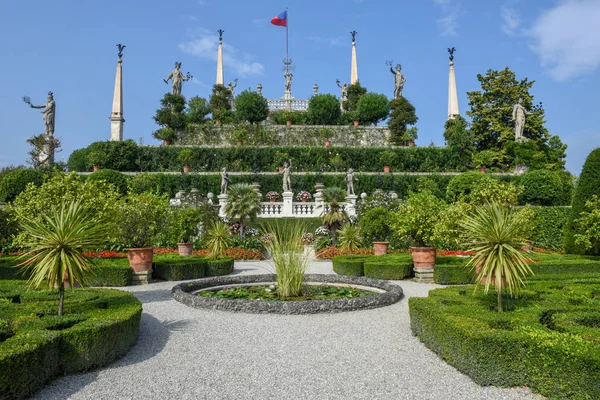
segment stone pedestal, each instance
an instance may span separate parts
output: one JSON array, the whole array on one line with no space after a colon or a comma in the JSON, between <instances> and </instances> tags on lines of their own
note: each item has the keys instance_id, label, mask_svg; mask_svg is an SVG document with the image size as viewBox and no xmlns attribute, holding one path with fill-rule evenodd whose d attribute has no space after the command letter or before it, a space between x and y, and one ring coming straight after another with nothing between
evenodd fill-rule
<instances>
[{"instance_id":1,"label":"stone pedestal","mask_svg":"<svg viewBox=\"0 0 600 400\"><path fill-rule=\"evenodd\" d=\"M152 271L144 271L140 272L133 272L132 275L132 285L149 284L152 280Z\"/></svg>"},{"instance_id":2,"label":"stone pedestal","mask_svg":"<svg viewBox=\"0 0 600 400\"><path fill-rule=\"evenodd\" d=\"M282 216L285 217L292 217L293 215L293 192L289 191L284 191L282 194L283 199L283 203Z\"/></svg>"},{"instance_id":3,"label":"stone pedestal","mask_svg":"<svg viewBox=\"0 0 600 400\"><path fill-rule=\"evenodd\" d=\"M434 283L434 268L414 268L415 276L416 281L419 283Z\"/></svg>"},{"instance_id":4,"label":"stone pedestal","mask_svg":"<svg viewBox=\"0 0 600 400\"><path fill-rule=\"evenodd\" d=\"M226 216L224 210L227 203L227 198L228 198L227 194L220 194L216 197L218 197L219 205L219 217L223 218Z\"/></svg>"},{"instance_id":5,"label":"stone pedestal","mask_svg":"<svg viewBox=\"0 0 600 400\"><path fill-rule=\"evenodd\" d=\"M356 195L347 195L346 200L346 210L347 214L351 217L356 216L356 203L358 196Z\"/></svg>"},{"instance_id":6,"label":"stone pedestal","mask_svg":"<svg viewBox=\"0 0 600 400\"><path fill-rule=\"evenodd\" d=\"M529 170L529 166L525 164L517 164L514 171L514 175L521 175Z\"/></svg>"},{"instance_id":7,"label":"stone pedestal","mask_svg":"<svg viewBox=\"0 0 600 400\"><path fill-rule=\"evenodd\" d=\"M448 102L448 119L454 119L459 113L458 100L456 83L454 66L454 62L452 61L450 62L449 77Z\"/></svg>"}]
</instances>

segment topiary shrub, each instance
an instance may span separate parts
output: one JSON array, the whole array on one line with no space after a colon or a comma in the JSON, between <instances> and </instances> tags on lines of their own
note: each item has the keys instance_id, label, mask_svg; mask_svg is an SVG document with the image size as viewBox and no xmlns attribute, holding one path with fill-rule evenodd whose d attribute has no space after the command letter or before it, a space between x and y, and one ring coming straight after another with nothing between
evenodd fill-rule
<instances>
[{"instance_id":1,"label":"topiary shrub","mask_svg":"<svg viewBox=\"0 0 600 400\"><path fill-rule=\"evenodd\" d=\"M122 141L113 141L95 142L86 148L74 151L69 158L67 165L70 171L87 171L88 156L90 152L96 151L106 154L106 160L103 164L103 168L121 171L135 171L139 169L138 163L139 153L139 149L135 141L129 139Z\"/></svg>"},{"instance_id":2,"label":"topiary shrub","mask_svg":"<svg viewBox=\"0 0 600 400\"><path fill-rule=\"evenodd\" d=\"M128 177L117 171L108 169L102 169L92 173L87 177L87 180L94 180L98 181L102 180L115 186L118 191L121 195L126 195L128 190Z\"/></svg>"},{"instance_id":3,"label":"topiary shrub","mask_svg":"<svg viewBox=\"0 0 600 400\"><path fill-rule=\"evenodd\" d=\"M408 262L401 262L397 259L391 258L384 259L380 261L366 261L364 264L364 276L371 278L389 280L401 280L411 276L411 274L413 267L412 263Z\"/></svg>"},{"instance_id":4,"label":"topiary shrub","mask_svg":"<svg viewBox=\"0 0 600 400\"><path fill-rule=\"evenodd\" d=\"M308 118L311 124L318 125L336 125L341 116L340 103L336 96L329 94L317 94L310 99L308 107Z\"/></svg>"},{"instance_id":5,"label":"topiary shrub","mask_svg":"<svg viewBox=\"0 0 600 400\"><path fill-rule=\"evenodd\" d=\"M600 249L591 249L586 251L582 246L578 246L575 242L575 234L579 233L579 227L576 221L580 216L581 213L587 211L585 204L592 199L593 195L600 195L600 148L596 148L588 156L585 162L576 187L573 199L571 212L565 230L565 252L575 254L579 254L600 255Z\"/></svg>"},{"instance_id":6,"label":"topiary shrub","mask_svg":"<svg viewBox=\"0 0 600 400\"><path fill-rule=\"evenodd\" d=\"M457 285L474 283L476 277L474 271L470 268L463 265L457 265L437 264L437 262L434 271L434 282L443 285Z\"/></svg>"},{"instance_id":7,"label":"topiary shrub","mask_svg":"<svg viewBox=\"0 0 600 400\"><path fill-rule=\"evenodd\" d=\"M449 182L446 189L446 200L449 202L454 202L458 200L463 199L471 194L472 191L479 185L484 182L494 183L494 179L488 175L474 171L469 172L463 173L452 178Z\"/></svg>"},{"instance_id":8,"label":"topiary shrub","mask_svg":"<svg viewBox=\"0 0 600 400\"><path fill-rule=\"evenodd\" d=\"M572 184L569 178L565 176L565 172L561 171L543 170L531 170L522 175L518 182L525 187L519 198L520 204L528 204L546 206L550 206L569 205L570 201L570 194L572 190Z\"/></svg>"},{"instance_id":9,"label":"topiary shrub","mask_svg":"<svg viewBox=\"0 0 600 400\"><path fill-rule=\"evenodd\" d=\"M206 263L206 276L220 276L229 274L233 272L234 268L234 259L225 257L227 258L215 259L207 259Z\"/></svg>"},{"instance_id":10,"label":"topiary shrub","mask_svg":"<svg viewBox=\"0 0 600 400\"><path fill-rule=\"evenodd\" d=\"M395 216L395 213L389 209L384 207L376 207L366 211L360 220L359 225L361 233L365 239L365 243L369 244L375 242L390 241L393 231L390 222L394 220Z\"/></svg>"},{"instance_id":11,"label":"topiary shrub","mask_svg":"<svg viewBox=\"0 0 600 400\"><path fill-rule=\"evenodd\" d=\"M365 256L354 256L350 255L348 256L338 256L332 258L332 263L334 272L340 275L359 276L364 276L364 262L371 257Z\"/></svg>"},{"instance_id":12,"label":"topiary shrub","mask_svg":"<svg viewBox=\"0 0 600 400\"><path fill-rule=\"evenodd\" d=\"M206 276L207 264L207 258L198 256L183 257L172 255L168 256L155 256L153 275L154 278L162 279L170 281L176 281L202 278Z\"/></svg>"},{"instance_id":13,"label":"topiary shrub","mask_svg":"<svg viewBox=\"0 0 600 400\"><path fill-rule=\"evenodd\" d=\"M28 184L32 183L36 186L41 186L44 180L44 175L41 171L32 169L17 169L7 173L0 182L0 202L12 202L20 193L24 191Z\"/></svg>"}]
</instances>

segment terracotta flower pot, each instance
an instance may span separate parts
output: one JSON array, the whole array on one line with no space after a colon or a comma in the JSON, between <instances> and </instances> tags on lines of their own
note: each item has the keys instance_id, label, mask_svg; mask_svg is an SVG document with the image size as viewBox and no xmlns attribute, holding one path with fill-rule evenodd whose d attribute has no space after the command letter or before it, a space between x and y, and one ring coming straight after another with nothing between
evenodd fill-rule
<instances>
[{"instance_id":1,"label":"terracotta flower pot","mask_svg":"<svg viewBox=\"0 0 600 400\"><path fill-rule=\"evenodd\" d=\"M180 256L190 256L192 255L193 247L193 243L189 242L184 242L186 243L178 243L178 252Z\"/></svg>"},{"instance_id":2,"label":"terracotta flower pot","mask_svg":"<svg viewBox=\"0 0 600 400\"><path fill-rule=\"evenodd\" d=\"M481 271L481 263L478 263L476 266L476 276L480 276L479 275ZM487 284L487 275L484 275L480 281L478 282L483 285ZM490 283L491 286L495 286L495 277L492 277ZM502 286L505 286L506 284L505 280L506 279L502 278Z\"/></svg>"},{"instance_id":3,"label":"terracotta flower pot","mask_svg":"<svg viewBox=\"0 0 600 400\"><path fill-rule=\"evenodd\" d=\"M96 165L93 166L93 171L96 172L100 170L100 166Z\"/></svg>"},{"instance_id":4,"label":"terracotta flower pot","mask_svg":"<svg viewBox=\"0 0 600 400\"><path fill-rule=\"evenodd\" d=\"M409 140L408 142L408 146L411 147L415 146L415 144L414 140Z\"/></svg>"},{"instance_id":5,"label":"terracotta flower pot","mask_svg":"<svg viewBox=\"0 0 600 400\"><path fill-rule=\"evenodd\" d=\"M384 166L384 173L390 173L391 171L389 166Z\"/></svg>"},{"instance_id":6,"label":"terracotta flower pot","mask_svg":"<svg viewBox=\"0 0 600 400\"><path fill-rule=\"evenodd\" d=\"M243 145L243 141L239 140L238 141L237 139L236 144L239 146Z\"/></svg>"},{"instance_id":7,"label":"terracotta flower pot","mask_svg":"<svg viewBox=\"0 0 600 400\"><path fill-rule=\"evenodd\" d=\"M387 254L389 243L390 242L373 242L374 250L374 255L376 256L383 255Z\"/></svg>"},{"instance_id":8,"label":"terracotta flower pot","mask_svg":"<svg viewBox=\"0 0 600 400\"><path fill-rule=\"evenodd\" d=\"M429 269L434 268L436 259L436 247L411 247L414 269Z\"/></svg>"},{"instance_id":9,"label":"terracotta flower pot","mask_svg":"<svg viewBox=\"0 0 600 400\"><path fill-rule=\"evenodd\" d=\"M275 198L271 198L269 199L271 203L275 202L277 200Z\"/></svg>"},{"instance_id":10,"label":"terracotta flower pot","mask_svg":"<svg viewBox=\"0 0 600 400\"><path fill-rule=\"evenodd\" d=\"M220 125L220 121L221 120L217 119L214 121L215 125Z\"/></svg>"},{"instance_id":11,"label":"terracotta flower pot","mask_svg":"<svg viewBox=\"0 0 600 400\"><path fill-rule=\"evenodd\" d=\"M307 202L307 199L303 198L302 197L301 202Z\"/></svg>"},{"instance_id":12,"label":"terracotta flower pot","mask_svg":"<svg viewBox=\"0 0 600 400\"><path fill-rule=\"evenodd\" d=\"M486 172L486 168L484 167L480 167L479 170L481 173L485 173Z\"/></svg>"},{"instance_id":13,"label":"terracotta flower pot","mask_svg":"<svg viewBox=\"0 0 600 400\"><path fill-rule=\"evenodd\" d=\"M331 141L327 140L325 142L325 147L329 147L331 145Z\"/></svg>"},{"instance_id":14,"label":"terracotta flower pot","mask_svg":"<svg viewBox=\"0 0 600 400\"><path fill-rule=\"evenodd\" d=\"M525 245L521 246L520 251L525 252L531 252L532 248L532 246L531 241L527 241Z\"/></svg>"},{"instance_id":15,"label":"terracotta flower pot","mask_svg":"<svg viewBox=\"0 0 600 400\"><path fill-rule=\"evenodd\" d=\"M286 120L286 124L287 126L291 126L292 125L292 121L288 120Z\"/></svg>"},{"instance_id":16,"label":"terracotta flower pot","mask_svg":"<svg viewBox=\"0 0 600 400\"><path fill-rule=\"evenodd\" d=\"M151 247L144 248L132 248L128 249L128 258L130 266L134 272L146 272L152 270L153 248Z\"/></svg>"},{"instance_id":17,"label":"terracotta flower pot","mask_svg":"<svg viewBox=\"0 0 600 400\"><path fill-rule=\"evenodd\" d=\"M353 124L355 127L359 125L359 121L353 121Z\"/></svg>"},{"instance_id":18,"label":"terracotta flower pot","mask_svg":"<svg viewBox=\"0 0 600 400\"><path fill-rule=\"evenodd\" d=\"M188 165L184 165L183 168L183 172L185 173L189 173L190 171L190 169Z\"/></svg>"},{"instance_id":19,"label":"terracotta flower pot","mask_svg":"<svg viewBox=\"0 0 600 400\"><path fill-rule=\"evenodd\" d=\"M163 143L165 146L169 146L171 143L172 142L168 139L164 139L163 142Z\"/></svg>"}]
</instances>

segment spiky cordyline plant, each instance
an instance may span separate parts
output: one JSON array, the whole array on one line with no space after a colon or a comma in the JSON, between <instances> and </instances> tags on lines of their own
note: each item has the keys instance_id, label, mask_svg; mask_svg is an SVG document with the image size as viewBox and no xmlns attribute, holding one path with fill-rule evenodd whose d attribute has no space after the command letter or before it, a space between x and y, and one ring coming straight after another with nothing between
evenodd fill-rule
<instances>
[{"instance_id":1,"label":"spiky cordyline plant","mask_svg":"<svg viewBox=\"0 0 600 400\"><path fill-rule=\"evenodd\" d=\"M45 283L49 288L58 287L59 291L59 298L58 315L62 315L64 310L64 299L65 279L72 289L77 281L83 286L92 273L90 266L91 261L82 255L84 251L95 250L103 245L106 234L106 226L89 218L88 211L78 201L73 202L64 203L47 214L42 214L42 220L38 221L32 218L21 221L20 225L28 238L23 245L29 251L21 257L28 258L23 268L31 270L30 287L40 287Z\"/></svg>"},{"instance_id":2,"label":"spiky cordyline plant","mask_svg":"<svg viewBox=\"0 0 600 400\"><path fill-rule=\"evenodd\" d=\"M491 285L495 286L498 297L498 311L502 313L502 291L503 285L511 296L518 292L519 287L525 284L525 276L534 274L519 250L525 243L519 218L515 218L515 213L510 207L494 203L477 206L472 213L466 216L462 224L465 231L466 241L474 255L469 264L474 268L481 267L477 277L477 283L485 281L485 294L487 294Z\"/></svg>"},{"instance_id":3,"label":"spiky cordyline plant","mask_svg":"<svg viewBox=\"0 0 600 400\"><path fill-rule=\"evenodd\" d=\"M265 246L271 255L274 265L277 277L277 289L279 296L283 298L299 296L304 282L304 275L308 267L308 256L304 252L304 246L302 237L306 229L306 224L298 220L291 224L266 224L263 228L264 231L272 235L271 240L265 243Z\"/></svg>"},{"instance_id":4,"label":"spiky cordyline plant","mask_svg":"<svg viewBox=\"0 0 600 400\"><path fill-rule=\"evenodd\" d=\"M362 239L360 229L358 225L348 222L338 231L339 237L339 246L341 250L353 251L357 250L361 247L362 243Z\"/></svg>"},{"instance_id":5,"label":"spiky cordyline plant","mask_svg":"<svg viewBox=\"0 0 600 400\"><path fill-rule=\"evenodd\" d=\"M209 258L216 259L225 257L226 251L231 246L231 240L229 230L229 226L225 223L219 220L209 227L206 234L206 245L209 250Z\"/></svg>"}]
</instances>

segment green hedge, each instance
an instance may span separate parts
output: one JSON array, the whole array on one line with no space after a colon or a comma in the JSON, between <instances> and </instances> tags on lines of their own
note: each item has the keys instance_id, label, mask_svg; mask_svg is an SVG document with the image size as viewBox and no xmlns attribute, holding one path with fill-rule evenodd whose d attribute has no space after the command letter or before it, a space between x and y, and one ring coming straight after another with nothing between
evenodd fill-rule
<instances>
[{"instance_id":1,"label":"green hedge","mask_svg":"<svg viewBox=\"0 0 600 400\"><path fill-rule=\"evenodd\" d=\"M454 287L429 291L429 298L409 298L412 332L429 348L458 370L468 375L479 385L512 386L526 386L538 393L551 398L591 399L600 397L600 348L597 343L600 305L600 297L592 295L600 292L600 276L596 273L596 279L588 281L577 279L578 275L571 275L571 280L553 281L532 281L517 299L510 299L506 303L508 310L502 313L495 312L496 296L493 292L486 297L480 289L475 296L470 288Z\"/></svg>"},{"instance_id":2,"label":"green hedge","mask_svg":"<svg viewBox=\"0 0 600 400\"><path fill-rule=\"evenodd\" d=\"M222 259L207 259L206 276L217 276L226 275L232 273L234 269L234 260L230 258L224 258Z\"/></svg>"},{"instance_id":3,"label":"green hedge","mask_svg":"<svg viewBox=\"0 0 600 400\"><path fill-rule=\"evenodd\" d=\"M392 258L388 258L380 261L372 260L366 261L364 264L364 276L371 278L389 280L401 280L411 276L413 268L412 262L409 264L400 262L400 260Z\"/></svg>"},{"instance_id":4,"label":"green hedge","mask_svg":"<svg viewBox=\"0 0 600 400\"><path fill-rule=\"evenodd\" d=\"M16 169L5 174L0 181L0 202L12 202L26 187L30 182L36 186L41 186L44 180L44 174L42 171L33 169Z\"/></svg>"},{"instance_id":5,"label":"green hedge","mask_svg":"<svg viewBox=\"0 0 600 400\"><path fill-rule=\"evenodd\" d=\"M155 256L154 261L153 278L158 279L163 279L169 281L176 281L202 278L206 276L207 268L207 261L205 257L197 256L189 256L185 257L177 256Z\"/></svg>"},{"instance_id":6,"label":"green hedge","mask_svg":"<svg viewBox=\"0 0 600 400\"><path fill-rule=\"evenodd\" d=\"M107 155L103 168L121 171L171 171L180 172L182 168L177 156L182 149L187 148L192 149L194 162L192 168L201 171L218 171L225 166L231 171L276 171L283 161L291 158L296 171L319 171L324 168L328 171L333 169L344 170L351 167L361 171L383 171L383 166L379 158L383 149L396 153L395 162L390 166L394 171L431 172L456 171L459 162L446 148L432 147L393 148L371 147L303 147L299 146L263 147L244 146L222 147L137 146L131 140L122 142L96 142L85 148L74 151L68 159L68 168L73 171L88 171L87 156L91 151L104 151Z\"/></svg>"},{"instance_id":7,"label":"green hedge","mask_svg":"<svg viewBox=\"0 0 600 400\"><path fill-rule=\"evenodd\" d=\"M449 285L469 284L475 282L475 275L471 268L461 265L436 264L434 270L434 282L438 284Z\"/></svg>"},{"instance_id":8,"label":"green hedge","mask_svg":"<svg viewBox=\"0 0 600 400\"><path fill-rule=\"evenodd\" d=\"M360 276L364 276L364 265L365 261L369 260L371 256L352 255L347 256L337 256L332 258L333 271L339 275Z\"/></svg>"},{"instance_id":9,"label":"green hedge","mask_svg":"<svg viewBox=\"0 0 600 400\"><path fill-rule=\"evenodd\" d=\"M542 247L556 250L560 250L564 248L564 230L567 223L570 212L570 207L533 207L534 213L533 223L534 229L531 239L534 247Z\"/></svg>"},{"instance_id":10,"label":"green hedge","mask_svg":"<svg viewBox=\"0 0 600 400\"><path fill-rule=\"evenodd\" d=\"M56 291L40 290L28 290L23 281L0 281L0 299L11 299L12 301L0 300L0 312L5 340L0 341L0 398L21 399L29 396L42 387L51 378L104 366L121 357L134 345L137 339L142 308L141 303L130 293L116 290L98 289L83 289L67 290L65 300L65 315L59 317L55 315L58 303ZM18 297L18 302L13 301L15 293Z\"/></svg>"},{"instance_id":11,"label":"green hedge","mask_svg":"<svg viewBox=\"0 0 600 400\"><path fill-rule=\"evenodd\" d=\"M390 254L381 256L365 255L360 255L338 256L332 258L333 269L338 275L363 276L379 279L386 279L399 280L411 276L412 272L412 260L410 254L406 253L400 253L398 254Z\"/></svg>"}]
</instances>

